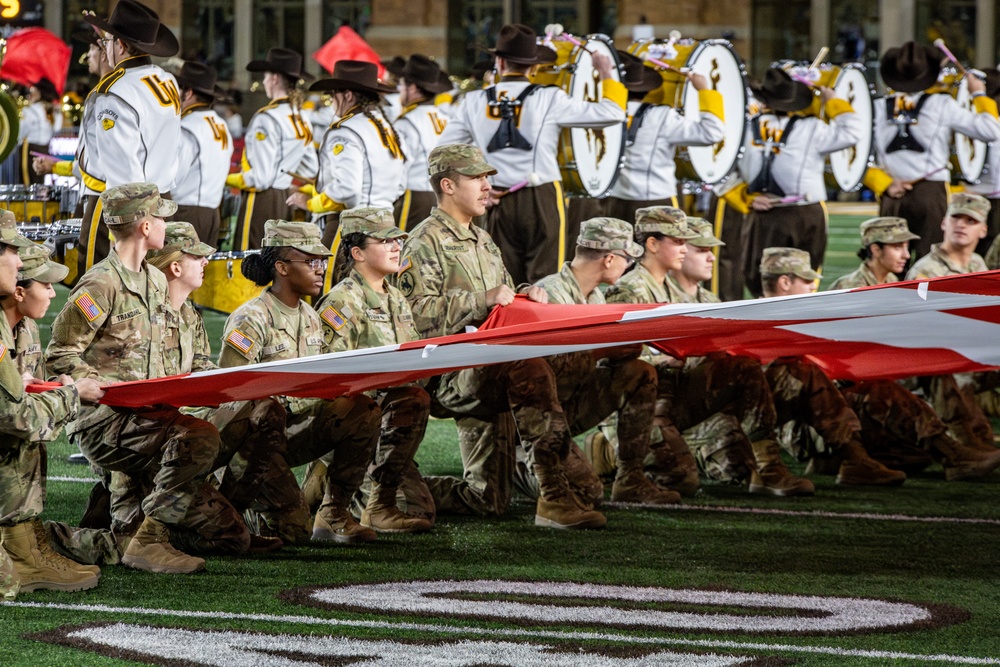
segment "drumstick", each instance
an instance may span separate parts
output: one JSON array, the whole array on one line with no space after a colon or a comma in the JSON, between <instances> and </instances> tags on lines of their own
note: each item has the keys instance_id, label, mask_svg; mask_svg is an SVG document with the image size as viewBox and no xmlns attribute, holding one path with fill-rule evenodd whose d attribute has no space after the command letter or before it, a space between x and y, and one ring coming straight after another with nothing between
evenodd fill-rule
<instances>
[{"instance_id":1,"label":"drumstick","mask_svg":"<svg viewBox=\"0 0 1000 667\"><path fill-rule=\"evenodd\" d=\"M62 161L63 158L56 156L35 151L30 151L30 155L37 157L49 159L57 161Z\"/></svg>"},{"instance_id":2,"label":"drumstick","mask_svg":"<svg viewBox=\"0 0 1000 667\"><path fill-rule=\"evenodd\" d=\"M306 177L288 169L283 172L290 176L294 179L310 185L315 185L315 178Z\"/></svg>"},{"instance_id":3,"label":"drumstick","mask_svg":"<svg viewBox=\"0 0 1000 667\"><path fill-rule=\"evenodd\" d=\"M967 72L963 66L949 49L942 38L934 39L933 45L943 52L957 67L959 74L964 76Z\"/></svg>"},{"instance_id":4,"label":"drumstick","mask_svg":"<svg viewBox=\"0 0 1000 667\"><path fill-rule=\"evenodd\" d=\"M570 34L568 33L562 33L560 37L570 42L576 46L582 48L593 56L596 52L589 48L582 42Z\"/></svg>"},{"instance_id":5,"label":"drumstick","mask_svg":"<svg viewBox=\"0 0 1000 667\"><path fill-rule=\"evenodd\" d=\"M540 176L536 173L530 173L528 179L514 184L507 191L500 194L499 196L501 197L519 190L530 185L534 187L540 185L541 181Z\"/></svg>"},{"instance_id":6,"label":"drumstick","mask_svg":"<svg viewBox=\"0 0 1000 667\"><path fill-rule=\"evenodd\" d=\"M654 65L686 76L691 72L691 68L683 67L679 68L673 65L652 57L647 53L643 53L641 59Z\"/></svg>"},{"instance_id":7,"label":"drumstick","mask_svg":"<svg viewBox=\"0 0 1000 667\"><path fill-rule=\"evenodd\" d=\"M810 66L810 69L816 69L825 57L829 50L827 46L823 46Z\"/></svg>"},{"instance_id":8,"label":"drumstick","mask_svg":"<svg viewBox=\"0 0 1000 667\"><path fill-rule=\"evenodd\" d=\"M783 204L796 203L805 201L806 202L810 201L810 195L797 195L795 196L788 196L780 198L778 201Z\"/></svg>"}]
</instances>

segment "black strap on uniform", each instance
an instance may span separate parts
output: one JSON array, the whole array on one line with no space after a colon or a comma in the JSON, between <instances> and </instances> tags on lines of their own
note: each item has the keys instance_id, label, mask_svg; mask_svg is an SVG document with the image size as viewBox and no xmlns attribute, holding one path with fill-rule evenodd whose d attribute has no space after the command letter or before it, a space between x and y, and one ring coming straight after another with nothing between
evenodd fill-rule
<instances>
[{"instance_id":1,"label":"black strap on uniform","mask_svg":"<svg viewBox=\"0 0 1000 667\"><path fill-rule=\"evenodd\" d=\"M922 154L926 149L919 141L909 133L909 127L917 123L920 111L925 102L930 98L932 94L925 94L920 97L912 110L902 110L897 114L896 109L896 102L899 96L885 97L886 107L886 118L897 125L897 134L885 149L887 153L893 153L902 150L906 150Z\"/></svg>"},{"instance_id":2,"label":"black strap on uniform","mask_svg":"<svg viewBox=\"0 0 1000 667\"><path fill-rule=\"evenodd\" d=\"M524 138L517 128L515 121L515 109L522 106L523 102L540 86L536 84L529 84L515 100L504 99L498 100L494 85L486 89L488 107L499 107L500 117L500 126L487 146L487 152L491 153L500 149L511 148L519 150L530 151L533 147L531 143Z\"/></svg>"},{"instance_id":3,"label":"black strap on uniform","mask_svg":"<svg viewBox=\"0 0 1000 667\"><path fill-rule=\"evenodd\" d=\"M634 144L638 132L641 127L645 115L652 105L648 103L641 103L630 121L626 137L626 146L630 146Z\"/></svg>"},{"instance_id":4,"label":"black strap on uniform","mask_svg":"<svg viewBox=\"0 0 1000 667\"><path fill-rule=\"evenodd\" d=\"M752 132L754 141L764 144L766 148L763 165L759 173L748 186L748 191L772 194L781 197L785 196L785 192L775 180L772 173L772 164L775 153L771 148L768 142L764 141L760 127L760 116L755 116L751 121ZM791 116L782 133L781 138L778 143L779 148L786 144L788 138L800 116Z\"/></svg>"}]
</instances>

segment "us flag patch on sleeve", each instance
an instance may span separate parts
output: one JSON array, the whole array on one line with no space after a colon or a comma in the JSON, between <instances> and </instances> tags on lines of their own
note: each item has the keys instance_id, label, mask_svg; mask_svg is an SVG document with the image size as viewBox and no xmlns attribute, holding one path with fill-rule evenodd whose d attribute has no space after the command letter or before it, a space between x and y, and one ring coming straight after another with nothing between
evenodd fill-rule
<instances>
[{"instance_id":1,"label":"us flag patch on sleeve","mask_svg":"<svg viewBox=\"0 0 1000 667\"><path fill-rule=\"evenodd\" d=\"M225 342L229 344L246 356L255 343L238 329L235 329L226 337Z\"/></svg>"},{"instance_id":2,"label":"us flag patch on sleeve","mask_svg":"<svg viewBox=\"0 0 1000 667\"><path fill-rule=\"evenodd\" d=\"M321 314L321 318L335 330L338 330L345 325L345 318L336 309L329 305Z\"/></svg>"},{"instance_id":3,"label":"us flag patch on sleeve","mask_svg":"<svg viewBox=\"0 0 1000 667\"><path fill-rule=\"evenodd\" d=\"M399 268L397 273L401 273L412 267L412 262L410 256L406 256L402 262L400 262Z\"/></svg>"},{"instance_id":4,"label":"us flag patch on sleeve","mask_svg":"<svg viewBox=\"0 0 1000 667\"><path fill-rule=\"evenodd\" d=\"M7 347L4 343L0 342L0 361L2 361L5 357L7 353L8 348Z\"/></svg>"},{"instance_id":5,"label":"us flag patch on sleeve","mask_svg":"<svg viewBox=\"0 0 1000 667\"><path fill-rule=\"evenodd\" d=\"M103 314L99 307L88 293L86 292L77 297L74 302L76 306L80 309L87 319L92 322Z\"/></svg>"}]
</instances>

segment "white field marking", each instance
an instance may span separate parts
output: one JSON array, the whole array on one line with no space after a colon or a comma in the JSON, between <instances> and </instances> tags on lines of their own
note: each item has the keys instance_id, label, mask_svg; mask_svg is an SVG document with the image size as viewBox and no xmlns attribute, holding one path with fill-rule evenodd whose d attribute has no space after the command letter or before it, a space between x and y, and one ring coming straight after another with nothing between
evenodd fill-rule
<instances>
[{"instance_id":1,"label":"white field marking","mask_svg":"<svg viewBox=\"0 0 1000 667\"><path fill-rule=\"evenodd\" d=\"M681 667L725 667L745 663L745 657L689 654L662 651L636 657L614 657L582 650L565 649L561 651L554 645L507 641L469 640L428 644L416 644L387 640L358 639L349 637L278 635L231 631L189 630L117 623L109 626L83 628L67 633L66 638L87 641L86 645L73 647L98 652L103 648L137 652L144 656L223 667L252 664L258 667L320 667L319 663L304 661L304 656L347 658L351 664L363 664L370 667L402 667L416 664L460 667L485 664L510 666L579 667Z\"/></svg>"},{"instance_id":2,"label":"white field marking","mask_svg":"<svg viewBox=\"0 0 1000 667\"><path fill-rule=\"evenodd\" d=\"M951 517L924 517L899 514L853 513L847 512L843 513L814 510L789 510L766 508L756 508L725 506L689 505L656 505L656 510L698 511L786 516L795 517L907 522L1000 525L1000 519ZM606 501L601 507L617 507L622 508L641 507L637 504Z\"/></svg>"},{"instance_id":3,"label":"white field marking","mask_svg":"<svg viewBox=\"0 0 1000 667\"><path fill-rule=\"evenodd\" d=\"M47 476L47 481L52 482L82 483L88 483L92 484L101 481L95 477L83 478L79 477L57 476Z\"/></svg>"},{"instance_id":4,"label":"white field marking","mask_svg":"<svg viewBox=\"0 0 1000 667\"><path fill-rule=\"evenodd\" d=\"M92 613L124 614L221 620L253 621L323 626L414 631L458 635L474 635L504 637L537 637L569 641L601 641L652 646L682 646L706 649L741 651L801 653L865 658L981 665L1000 665L1000 657L975 657L941 654L920 654L860 649L847 649L836 647L719 640L700 640L619 633L545 630L528 630L516 628L486 628L440 624L318 618L309 616L213 612L54 603L0 602L0 606L87 612Z\"/></svg>"}]
</instances>

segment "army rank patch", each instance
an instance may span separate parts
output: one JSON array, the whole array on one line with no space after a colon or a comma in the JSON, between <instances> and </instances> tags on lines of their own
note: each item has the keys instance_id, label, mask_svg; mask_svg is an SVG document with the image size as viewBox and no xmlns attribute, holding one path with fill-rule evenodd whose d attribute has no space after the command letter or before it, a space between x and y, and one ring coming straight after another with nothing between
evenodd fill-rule
<instances>
[{"instance_id":1,"label":"army rank patch","mask_svg":"<svg viewBox=\"0 0 1000 667\"><path fill-rule=\"evenodd\" d=\"M335 330L341 329L346 323L344 318L336 309L329 305L321 314L321 318L331 326Z\"/></svg>"},{"instance_id":2,"label":"army rank patch","mask_svg":"<svg viewBox=\"0 0 1000 667\"><path fill-rule=\"evenodd\" d=\"M103 314L100 308L93 300L89 293L85 292L77 297L74 302L76 306L80 309L89 322L92 322Z\"/></svg>"},{"instance_id":3,"label":"army rank patch","mask_svg":"<svg viewBox=\"0 0 1000 667\"><path fill-rule=\"evenodd\" d=\"M244 334L239 329L235 329L226 337L225 342L229 344L236 349L245 355L248 354L254 343L251 339Z\"/></svg>"},{"instance_id":4,"label":"army rank patch","mask_svg":"<svg viewBox=\"0 0 1000 667\"><path fill-rule=\"evenodd\" d=\"M339 155L345 148L345 144L341 143L338 143L333 146L332 151L334 155Z\"/></svg>"}]
</instances>

